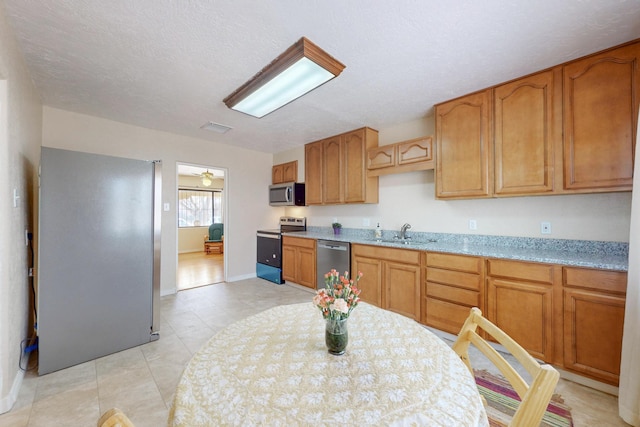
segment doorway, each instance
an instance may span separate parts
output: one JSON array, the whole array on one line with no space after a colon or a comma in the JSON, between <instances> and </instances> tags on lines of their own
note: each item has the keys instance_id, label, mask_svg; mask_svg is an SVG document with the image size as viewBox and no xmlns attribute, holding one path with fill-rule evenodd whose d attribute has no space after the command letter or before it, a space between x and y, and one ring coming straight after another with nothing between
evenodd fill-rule
<instances>
[{"instance_id":1,"label":"doorway","mask_svg":"<svg viewBox=\"0 0 640 427\"><path fill-rule=\"evenodd\" d=\"M225 180L227 176L226 169L211 166L181 163L177 163L177 202L176 206L177 222L177 268L176 287L178 291L225 281L226 273L226 267L224 246L226 202ZM209 225L214 224L222 224L223 230L222 244L216 246L219 250L205 250L205 243L209 238Z\"/></svg>"}]
</instances>

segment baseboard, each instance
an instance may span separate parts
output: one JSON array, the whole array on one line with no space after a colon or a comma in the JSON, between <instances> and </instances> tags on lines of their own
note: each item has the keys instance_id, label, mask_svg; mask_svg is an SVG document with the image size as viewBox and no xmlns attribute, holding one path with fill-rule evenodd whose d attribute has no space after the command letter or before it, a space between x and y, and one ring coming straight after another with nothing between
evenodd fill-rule
<instances>
[{"instance_id":1,"label":"baseboard","mask_svg":"<svg viewBox=\"0 0 640 427\"><path fill-rule=\"evenodd\" d=\"M177 288L170 288L172 289L165 290L161 290L160 296L162 297L165 296L169 295L173 295L177 293Z\"/></svg>"},{"instance_id":2,"label":"baseboard","mask_svg":"<svg viewBox=\"0 0 640 427\"><path fill-rule=\"evenodd\" d=\"M18 396L23 380L25 372L19 369L15 377L10 391L8 395L0 399L0 414L10 411L13 406L17 400ZM28 363L28 355L24 355L26 360L23 360L24 363Z\"/></svg>"},{"instance_id":3,"label":"baseboard","mask_svg":"<svg viewBox=\"0 0 640 427\"><path fill-rule=\"evenodd\" d=\"M226 281L227 283L234 282L242 280L250 279L258 277L257 276L255 272L252 273L243 275L228 277Z\"/></svg>"},{"instance_id":4,"label":"baseboard","mask_svg":"<svg viewBox=\"0 0 640 427\"><path fill-rule=\"evenodd\" d=\"M554 368L558 370L560 374L561 379L562 378L576 383L611 395L618 396L619 392L619 388L615 386L608 384L595 380L570 372L569 372L557 367Z\"/></svg>"}]
</instances>

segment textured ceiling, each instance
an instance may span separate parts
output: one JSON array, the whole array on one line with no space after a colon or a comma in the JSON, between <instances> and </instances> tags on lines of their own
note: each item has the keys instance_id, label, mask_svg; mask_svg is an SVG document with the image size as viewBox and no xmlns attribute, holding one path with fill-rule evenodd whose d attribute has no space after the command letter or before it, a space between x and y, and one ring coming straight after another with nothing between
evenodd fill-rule
<instances>
[{"instance_id":1,"label":"textured ceiling","mask_svg":"<svg viewBox=\"0 0 640 427\"><path fill-rule=\"evenodd\" d=\"M433 104L640 37L640 1L636 0L459 0L455 1L431 0L289 0L267 1L243 0L2 0L34 81L45 105L141 126L266 152L279 152L321 138L363 126L379 129L431 115ZM347 66L342 75L261 120L227 109L222 100L302 36L307 37ZM199 129L208 120L234 128L225 135Z\"/></svg>"}]
</instances>

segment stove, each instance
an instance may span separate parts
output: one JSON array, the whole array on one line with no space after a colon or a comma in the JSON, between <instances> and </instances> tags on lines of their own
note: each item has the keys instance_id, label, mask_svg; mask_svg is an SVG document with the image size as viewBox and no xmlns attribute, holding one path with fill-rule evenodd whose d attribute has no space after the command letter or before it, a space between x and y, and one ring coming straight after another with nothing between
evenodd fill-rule
<instances>
[{"instance_id":1,"label":"stove","mask_svg":"<svg viewBox=\"0 0 640 427\"><path fill-rule=\"evenodd\" d=\"M257 230L257 256L256 271L257 277L279 284L283 284L285 282L282 276L282 232L306 231L306 218L288 217L281 217L279 223L281 224L279 229Z\"/></svg>"}]
</instances>

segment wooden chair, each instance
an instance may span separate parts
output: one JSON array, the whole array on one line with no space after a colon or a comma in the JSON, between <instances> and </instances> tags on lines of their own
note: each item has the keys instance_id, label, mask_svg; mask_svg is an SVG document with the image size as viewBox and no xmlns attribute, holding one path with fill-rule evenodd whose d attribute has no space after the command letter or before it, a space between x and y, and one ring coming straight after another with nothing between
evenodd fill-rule
<instances>
[{"instance_id":1,"label":"wooden chair","mask_svg":"<svg viewBox=\"0 0 640 427\"><path fill-rule=\"evenodd\" d=\"M103 414L98 421L97 426L100 427L135 427L135 426L124 413L120 410L116 408L112 408Z\"/></svg>"},{"instance_id":2,"label":"wooden chair","mask_svg":"<svg viewBox=\"0 0 640 427\"><path fill-rule=\"evenodd\" d=\"M540 364L523 348L503 331L484 317L480 309L474 306L462 327L457 339L452 348L460 357L474 376L468 353L469 344L473 344L481 352L496 366L513 387L522 400L509 425L513 427L538 427L551 398L559 377L558 371L546 364ZM532 380L530 386L516 371L495 349L476 332L478 326L502 345L515 357L531 376Z\"/></svg>"}]
</instances>

